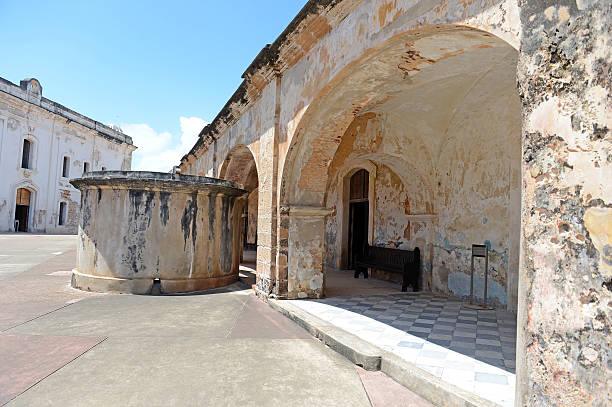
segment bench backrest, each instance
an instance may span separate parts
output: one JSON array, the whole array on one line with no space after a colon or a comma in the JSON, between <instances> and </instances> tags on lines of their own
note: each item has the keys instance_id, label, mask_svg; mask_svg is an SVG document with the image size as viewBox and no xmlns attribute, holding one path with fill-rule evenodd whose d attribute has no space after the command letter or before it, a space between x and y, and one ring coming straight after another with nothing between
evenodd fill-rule
<instances>
[{"instance_id":1,"label":"bench backrest","mask_svg":"<svg viewBox=\"0 0 612 407\"><path fill-rule=\"evenodd\" d=\"M420 263L420 251L418 247L413 250L407 250L388 248L367 245L365 249L365 257L372 258L383 264L402 266L408 263Z\"/></svg>"}]
</instances>

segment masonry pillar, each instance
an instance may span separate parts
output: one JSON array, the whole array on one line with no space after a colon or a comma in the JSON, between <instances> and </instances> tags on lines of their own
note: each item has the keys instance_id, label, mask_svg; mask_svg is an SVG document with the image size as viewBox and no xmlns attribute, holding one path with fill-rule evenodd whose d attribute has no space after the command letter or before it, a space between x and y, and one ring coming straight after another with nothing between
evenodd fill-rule
<instances>
[{"instance_id":1,"label":"masonry pillar","mask_svg":"<svg viewBox=\"0 0 612 407\"><path fill-rule=\"evenodd\" d=\"M327 208L307 206L291 206L283 208L282 212L288 215L288 253L287 276L287 298L323 298L325 286L324 277L325 256L326 252L325 243L325 227L326 217L333 211Z\"/></svg>"},{"instance_id":2,"label":"masonry pillar","mask_svg":"<svg viewBox=\"0 0 612 407\"><path fill-rule=\"evenodd\" d=\"M612 262L612 101L611 93L612 61L612 4L609 0L521 0L522 37L518 68L519 90L523 105L523 177L522 216L517 357L517 406L605 406L611 398L610 370Z\"/></svg>"},{"instance_id":3,"label":"masonry pillar","mask_svg":"<svg viewBox=\"0 0 612 407\"><path fill-rule=\"evenodd\" d=\"M274 159L272 154L261 153L260 156L260 164L258 203L257 234L257 262L256 271L257 275L256 284L256 294L266 297L275 292L276 277L275 279L276 269L276 211L275 188L271 174ZM261 150L267 151L273 149L273 141L262 138L261 146Z\"/></svg>"},{"instance_id":4,"label":"masonry pillar","mask_svg":"<svg viewBox=\"0 0 612 407\"><path fill-rule=\"evenodd\" d=\"M278 180L278 145L280 102L281 77L277 75L274 83L275 91L274 129L261 136L258 157L259 162L258 171L258 197L257 248L256 284L255 289L256 294L262 297L267 297L271 295L282 297L284 293L279 288L277 281L277 234L278 204L277 200Z\"/></svg>"}]
</instances>

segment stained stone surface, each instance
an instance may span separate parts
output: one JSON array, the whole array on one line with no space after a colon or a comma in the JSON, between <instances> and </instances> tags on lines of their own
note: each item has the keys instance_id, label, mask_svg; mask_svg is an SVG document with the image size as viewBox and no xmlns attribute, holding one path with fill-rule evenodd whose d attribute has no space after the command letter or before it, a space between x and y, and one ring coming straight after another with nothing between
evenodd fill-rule
<instances>
[{"instance_id":1,"label":"stained stone surface","mask_svg":"<svg viewBox=\"0 0 612 407\"><path fill-rule=\"evenodd\" d=\"M164 173L124 171L89 172L71 183L83 192L77 263L72 280L73 287L88 291L132 293L136 294L192 292L220 287L237 281L240 258L240 220L246 192L232 182L204 177Z\"/></svg>"}]
</instances>

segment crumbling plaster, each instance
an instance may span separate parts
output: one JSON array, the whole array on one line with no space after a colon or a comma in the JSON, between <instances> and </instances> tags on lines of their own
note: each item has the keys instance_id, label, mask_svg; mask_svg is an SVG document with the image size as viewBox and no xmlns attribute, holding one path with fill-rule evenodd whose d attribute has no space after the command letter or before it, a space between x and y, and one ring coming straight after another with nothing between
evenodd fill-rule
<instances>
[{"instance_id":1,"label":"crumbling plaster","mask_svg":"<svg viewBox=\"0 0 612 407\"><path fill-rule=\"evenodd\" d=\"M611 365L611 308L612 304L610 262L612 203L612 99L611 95L612 83L612 4L608 1L580 1L524 2L521 7L522 45L518 66L518 81L523 111L523 182L521 248L521 274L519 293L519 334L517 346L517 405L577 405L606 406L612 398Z\"/></svg>"},{"instance_id":2,"label":"crumbling plaster","mask_svg":"<svg viewBox=\"0 0 612 407\"><path fill-rule=\"evenodd\" d=\"M338 263L337 239L329 238L337 215L329 205L338 197L337 175L329 168L342 146L346 131L356 119L370 113L392 124L370 150L356 150L344 167L366 160L397 175L408 195L409 186L403 181L408 170L391 166L400 158L414 166L415 178L431 186L432 251L432 288L463 295L455 284L466 276L466 252L470 243L488 241L492 250L492 273L497 304L519 309L519 324L517 405L604 405L609 400L610 286L610 167L610 39L611 3L601 0L416 1L312 0L273 44L265 47L244 74L244 82L182 162L183 169L217 173L218 164L238 141L254 151L262 184L259 212L258 293L283 297L316 297L324 294L324 262ZM259 128L251 113L264 110L266 124ZM239 122L244 130L249 141L239 140L234 129ZM522 112L518 111L515 80L518 54L518 83ZM515 271L521 241L520 279ZM401 129L402 136L393 135L392 127ZM520 210L522 219L520 232L516 220ZM405 199L398 191L392 199ZM405 224L397 215L398 229ZM383 183L378 192L385 196Z\"/></svg>"},{"instance_id":3,"label":"crumbling plaster","mask_svg":"<svg viewBox=\"0 0 612 407\"><path fill-rule=\"evenodd\" d=\"M509 56L515 58L512 48L517 48L520 25L516 25L518 14L516 2L496 2L493 6L480 4L437 4L425 2L391 2L363 1L327 2L311 2L289 27L299 34L284 33L278 41L265 49L245 73L245 81L214 122L202 131L201 139L181 163L188 174L218 174L220 164L235 145L244 144L251 149L258 164L261 180L260 199L272 211L259 210L261 254L257 260L264 265L272 286L275 279L282 279L282 267L273 272L275 262L283 262L286 255L286 231L279 216L282 205L308 205L323 206L326 182L324 172L335 151L338 141L308 141L308 133L326 133L330 139L339 139L344 129L360 111L365 111L393 96L398 81L413 82L418 79L415 75L433 63L440 64L459 56L481 50L493 60ZM368 89L360 88L344 99L350 103L338 103L338 109L328 97L342 80L367 81L367 75L374 78ZM323 104L334 106L335 115L316 117ZM392 70L397 79L388 81L389 73L376 82L377 70ZM292 164L308 162L308 154L317 159L315 165L305 169ZM487 30L507 40L510 46L494 37L470 27ZM266 65L265 58L278 60L277 66ZM354 75L363 66L367 66L362 77ZM299 178L308 180L307 185L293 182ZM486 47L506 54L497 55ZM424 176L436 176L434 170ZM442 25L450 22L463 26ZM274 186L265 182L276 179ZM429 77L430 82L440 78Z\"/></svg>"}]
</instances>

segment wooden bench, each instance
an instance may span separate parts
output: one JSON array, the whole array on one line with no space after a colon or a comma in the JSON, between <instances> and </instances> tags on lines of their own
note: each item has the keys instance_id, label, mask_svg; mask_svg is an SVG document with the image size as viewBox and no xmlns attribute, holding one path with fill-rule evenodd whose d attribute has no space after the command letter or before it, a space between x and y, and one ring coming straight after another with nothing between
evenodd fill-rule
<instances>
[{"instance_id":1,"label":"wooden bench","mask_svg":"<svg viewBox=\"0 0 612 407\"><path fill-rule=\"evenodd\" d=\"M366 245L363 255L357 256L354 263L355 267L355 272L354 277L359 278L360 273L364 273L364 279L368 276L367 272L368 268L386 271L403 275L402 286L402 292L406 292L408 285L412 285L413 291L418 291L418 280L420 272L420 251L418 247L411 251Z\"/></svg>"}]
</instances>

